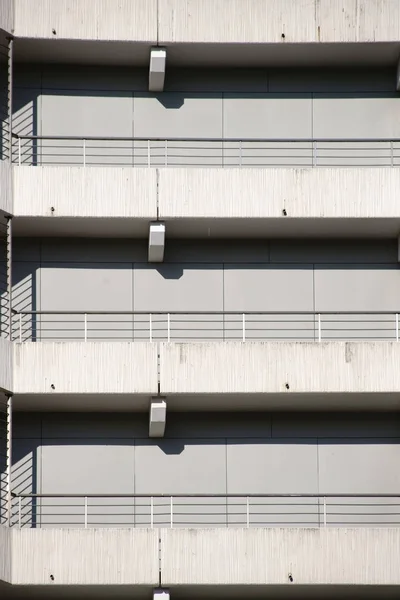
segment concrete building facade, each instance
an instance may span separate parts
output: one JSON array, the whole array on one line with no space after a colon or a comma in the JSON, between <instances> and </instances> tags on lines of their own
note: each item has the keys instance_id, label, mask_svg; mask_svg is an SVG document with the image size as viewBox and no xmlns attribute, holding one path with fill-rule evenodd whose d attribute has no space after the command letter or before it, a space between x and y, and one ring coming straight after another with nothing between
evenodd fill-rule
<instances>
[{"instance_id":1,"label":"concrete building facade","mask_svg":"<svg viewBox=\"0 0 400 600\"><path fill-rule=\"evenodd\" d=\"M235 598L397 598L400 590L400 344L400 202L400 99L399 94L400 2L392 0L0 0L0 592L4 598L127 598L171 600Z\"/></svg>"}]
</instances>

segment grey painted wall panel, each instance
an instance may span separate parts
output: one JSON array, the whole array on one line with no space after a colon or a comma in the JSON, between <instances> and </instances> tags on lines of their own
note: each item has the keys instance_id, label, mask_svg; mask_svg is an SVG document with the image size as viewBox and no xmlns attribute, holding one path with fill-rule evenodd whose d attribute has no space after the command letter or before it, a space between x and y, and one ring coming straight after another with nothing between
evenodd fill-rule
<instances>
[{"instance_id":1,"label":"grey painted wall panel","mask_svg":"<svg viewBox=\"0 0 400 600\"><path fill-rule=\"evenodd\" d=\"M319 486L321 493L366 493L398 493L400 486L400 477L397 466L400 458L400 448L399 439L389 440L372 441L368 439L359 438L355 444L353 440L342 439L340 445L326 437L323 444L319 444L318 452L319 470Z\"/></svg>"},{"instance_id":2,"label":"grey painted wall panel","mask_svg":"<svg viewBox=\"0 0 400 600\"><path fill-rule=\"evenodd\" d=\"M352 438L356 440L360 438L387 438L400 437L400 415L396 413L391 414L383 413L333 413L328 416L321 413L279 413L272 416L272 438L285 438L298 437L335 438L338 444L338 438Z\"/></svg>"},{"instance_id":3,"label":"grey painted wall panel","mask_svg":"<svg viewBox=\"0 0 400 600\"><path fill-rule=\"evenodd\" d=\"M345 239L335 240L327 240L323 242L320 240L273 240L269 241L270 249L270 258L271 262L294 262L305 263L310 262L316 264L321 263L340 264L345 263L349 264L354 263L397 263L397 240L372 240L349 240Z\"/></svg>"},{"instance_id":4,"label":"grey painted wall panel","mask_svg":"<svg viewBox=\"0 0 400 600\"><path fill-rule=\"evenodd\" d=\"M294 267L290 264L280 266L245 264L240 265L230 264L224 267L224 308L228 311L280 311L313 310L313 271L310 265L299 264Z\"/></svg>"},{"instance_id":5,"label":"grey painted wall panel","mask_svg":"<svg viewBox=\"0 0 400 600\"><path fill-rule=\"evenodd\" d=\"M400 286L400 271L398 265L376 265L372 268L362 266L352 265L342 268L327 265L315 270L315 311L321 311L337 310L342 311L372 311L387 310L395 312L399 310Z\"/></svg>"},{"instance_id":6,"label":"grey painted wall panel","mask_svg":"<svg viewBox=\"0 0 400 600\"><path fill-rule=\"evenodd\" d=\"M241 94L236 97L224 96L224 123L223 127L224 137L279 138L312 138L312 110L311 95L297 96L296 97L268 94Z\"/></svg>"},{"instance_id":7,"label":"grey painted wall panel","mask_svg":"<svg viewBox=\"0 0 400 600\"><path fill-rule=\"evenodd\" d=\"M362 98L357 98L345 94L337 95L332 94L328 97L315 95L313 105L313 137L338 138L355 137L353 138L400 137L400 104L396 93L392 97L367 94Z\"/></svg>"},{"instance_id":8,"label":"grey painted wall panel","mask_svg":"<svg viewBox=\"0 0 400 600\"><path fill-rule=\"evenodd\" d=\"M291 493L293 489L300 492L318 493L317 456L317 446L315 440L303 439L297 443L295 439L288 441L282 441L278 439L273 440L252 439L245 442L233 439L229 439L227 446L227 493L235 494L258 493Z\"/></svg>"},{"instance_id":9,"label":"grey painted wall panel","mask_svg":"<svg viewBox=\"0 0 400 600\"><path fill-rule=\"evenodd\" d=\"M140 137L152 136L161 138L176 137L196 137L200 138L211 137L222 137L223 133L222 118L222 94L164 93L159 96L148 94L136 94L134 98L134 108L135 124L134 135Z\"/></svg>"},{"instance_id":10,"label":"grey painted wall panel","mask_svg":"<svg viewBox=\"0 0 400 600\"><path fill-rule=\"evenodd\" d=\"M42 261L53 262L61 261L71 263L83 263L87 262L94 263L131 263L137 261L143 262L147 260L148 246L147 240L107 239L84 239L80 238L72 239L64 239L45 238L33 241L40 244ZM23 246L25 240L16 238L17 249L19 243ZM25 253L25 261L30 259Z\"/></svg>"},{"instance_id":11,"label":"grey painted wall panel","mask_svg":"<svg viewBox=\"0 0 400 600\"><path fill-rule=\"evenodd\" d=\"M175 526L244 525L246 518L246 495L250 493L397 493L400 486L396 472L400 442L398 417L390 414L314 413L297 415L292 413L233 413L193 414L168 412L166 436L163 440L149 440L147 415L132 413L124 415L92 413L42 414L25 415L16 412L14 446L13 487L16 491L58 493L160 493L169 494L202 493L243 494L242 498L230 500L226 506L220 499L173 499ZM251 525L321 525L323 512L317 500L253 500L251 504ZM150 499L109 501L89 500L89 524L149 526L150 522ZM359 501L342 499L330 504L330 517L336 524L385 523L397 523L393 506L371 501L364 510ZM63 501L63 509L52 500L39 503L24 501L24 525L48 525L55 521L59 524L82 525L83 505L81 500ZM170 525L170 498L154 500L154 523L161 526Z\"/></svg>"}]
</instances>

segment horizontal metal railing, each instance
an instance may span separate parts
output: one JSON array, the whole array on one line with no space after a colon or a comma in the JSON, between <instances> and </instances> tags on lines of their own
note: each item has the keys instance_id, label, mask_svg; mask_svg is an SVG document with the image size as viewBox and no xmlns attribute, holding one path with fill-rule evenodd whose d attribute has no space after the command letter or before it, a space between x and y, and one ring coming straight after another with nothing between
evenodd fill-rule
<instances>
[{"instance_id":1,"label":"horizontal metal railing","mask_svg":"<svg viewBox=\"0 0 400 600\"><path fill-rule=\"evenodd\" d=\"M142 311L21 311L13 310L12 336L14 341L20 342L33 341L61 341L65 340L94 341L98 340L135 341L225 341L296 340L300 341L355 340L376 340L399 341L399 313L384 311L370 311L366 312L352 311L323 311L319 312L307 311L249 311L245 312L231 311L220 312L202 311L147 312Z\"/></svg>"},{"instance_id":2,"label":"horizontal metal railing","mask_svg":"<svg viewBox=\"0 0 400 600\"><path fill-rule=\"evenodd\" d=\"M20 135L13 133L12 161L19 165L133 166L140 167L283 167L384 166L393 167L400 166L400 138L346 138L329 139L325 138L304 139L272 138L206 138L172 137L168 138L150 137L96 137Z\"/></svg>"},{"instance_id":3,"label":"horizontal metal railing","mask_svg":"<svg viewBox=\"0 0 400 600\"><path fill-rule=\"evenodd\" d=\"M295 526L299 527L356 526L400 526L400 494L205 494L35 494L13 493L11 525L19 527L79 527L83 528L104 526L113 527L253 527Z\"/></svg>"}]
</instances>

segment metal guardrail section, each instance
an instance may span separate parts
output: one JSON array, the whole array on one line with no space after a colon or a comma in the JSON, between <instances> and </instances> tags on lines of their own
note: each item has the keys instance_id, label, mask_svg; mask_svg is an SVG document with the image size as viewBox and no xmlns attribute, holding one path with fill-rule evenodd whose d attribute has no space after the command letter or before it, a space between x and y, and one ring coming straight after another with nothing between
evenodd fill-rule
<instances>
[{"instance_id":1,"label":"metal guardrail section","mask_svg":"<svg viewBox=\"0 0 400 600\"><path fill-rule=\"evenodd\" d=\"M245 312L211 312L203 311L195 312L187 311L165 312L121 311L117 312L83 311L14 311L13 322L13 340L18 342L35 341L150 341L175 341L179 342L192 341L325 341L333 340L399 341L399 313L383 311L377 312L289 312L285 311Z\"/></svg>"},{"instance_id":2,"label":"metal guardrail section","mask_svg":"<svg viewBox=\"0 0 400 600\"><path fill-rule=\"evenodd\" d=\"M367 166L372 167L400 167L400 139L355 139L321 139L203 138L178 138L104 137L38 136L18 135L13 133L12 161L18 165L123 166L144 167L347 167Z\"/></svg>"},{"instance_id":3,"label":"metal guardrail section","mask_svg":"<svg viewBox=\"0 0 400 600\"><path fill-rule=\"evenodd\" d=\"M119 527L278 527L377 526L400 526L400 495L390 494L247 494L199 494L154 495L140 494L13 494L13 501L11 525L19 527L79 527L84 528L104 526Z\"/></svg>"}]
</instances>

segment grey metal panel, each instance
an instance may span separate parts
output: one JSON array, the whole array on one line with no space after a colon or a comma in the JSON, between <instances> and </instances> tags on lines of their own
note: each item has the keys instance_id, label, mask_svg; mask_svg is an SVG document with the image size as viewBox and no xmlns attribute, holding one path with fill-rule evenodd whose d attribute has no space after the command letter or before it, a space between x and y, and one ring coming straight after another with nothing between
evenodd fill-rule
<instances>
[{"instance_id":1,"label":"grey metal panel","mask_svg":"<svg viewBox=\"0 0 400 600\"><path fill-rule=\"evenodd\" d=\"M399 312L400 305L399 301L400 295L400 272L398 264L392 265L388 264L376 265L372 268L367 266L350 264L346 267L328 266L315 269L315 311L322 311L374 311L385 310Z\"/></svg>"},{"instance_id":2,"label":"grey metal panel","mask_svg":"<svg viewBox=\"0 0 400 600\"><path fill-rule=\"evenodd\" d=\"M355 440L359 438L383 438L398 437L400 433L400 415L396 413L314 413L287 413L272 414L272 438L304 438L316 437L320 438L335 437L340 444L339 438L351 438Z\"/></svg>"},{"instance_id":3,"label":"grey metal panel","mask_svg":"<svg viewBox=\"0 0 400 600\"><path fill-rule=\"evenodd\" d=\"M132 266L128 263L54 263L42 262L41 271L41 310L87 311L133 311L133 277ZM87 320L88 339L133 339L132 315L88 315ZM38 330L42 340L51 338L84 339L84 317L77 315L66 315L45 315L38 317Z\"/></svg>"},{"instance_id":4,"label":"grey metal panel","mask_svg":"<svg viewBox=\"0 0 400 600\"><path fill-rule=\"evenodd\" d=\"M318 465L316 440L308 439L275 440L259 439L240 440L229 438L227 442L227 483L228 493L243 494L243 498L228 499L228 524L233 525L244 525L247 519L246 512L247 494L256 493L318 493ZM284 499L280 498L260 499L249 499L249 525L254 526L279 526L283 525L300 526L317 526L319 522L318 499Z\"/></svg>"},{"instance_id":5,"label":"grey metal panel","mask_svg":"<svg viewBox=\"0 0 400 600\"><path fill-rule=\"evenodd\" d=\"M315 439L287 440L249 439L245 444L243 439L228 438L227 443L227 494L268 493L293 493L294 490L298 492L318 493L317 445Z\"/></svg>"},{"instance_id":6,"label":"grey metal panel","mask_svg":"<svg viewBox=\"0 0 400 600\"><path fill-rule=\"evenodd\" d=\"M313 310L313 270L310 265L302 264L288 264L279 266L268 264L264 265L252 264L229 264L224 267L224 309L228 311L252 311L285 310L302 311Z\"/></svg>"},{"instance_id":7,"label":"grey metal panel","mask_svg":"<svg viewBox=\"0 0 400 600\"><path fill-rule=\"evenodd\" d=\"M312 138L311 116L312 117L311 95L305 94L293 96L285 94L238 94L234 97L224 97L224 124L223 129L224 137L280 138Z\"/></svg>"},{"instance_id":8,"label":"grey metal panel","mask_svg":"<svg viewBox=\"0 0 400 600\"><path fill-rule=\"evenodd\" d=\"M42 240L38 238L21 238L15 237L13 240L13 249L12 247L13 259L14 261L35 262L39 262L41 258L41 250Z\"/></svg>"},{"instance_id":9,"label":"grey metal panel","mask_svg":"<svg viewBox=\"0 0 400 600\"><path fill-rule=\"evenodd\" d=\"M222 264L215 263L210 265L188 263L184 265L178 264L164 264L156 267L145 264L135 264L134 277L134 306L136 311L163 311L167 312L180 311L223 311L223 273ZM170 319L171 339L176 341L187 339L213 339L222 337L222 317L218 315L204 316L200 315L172 315ZM167 322L165 316L153 316L153 339L167 339ZM149 339L149 317L135 317L135 336Z\"/></svg>"},{"instance_id":10,"label":"grey metal panel","mask_svg":"<svg viewBox=\"0 0 400 600\"><path fill-rule=\"evenodd\" d=\"M136 440L135 457L135 484L137 493L159 493L161 489L165 494L190 493L201 493L205 494L226 493L226 448L224 439L214 439L210 442L194 438L166 439L158 441L144 440ZM173 501L174 527L181 526L192 527L226 523L226 500L209 498L199 499L175 499ZM154 525L170 526L170 513L171 509L170 498L154 500ZM149 526L149 500L142 499L136 503L136 523Z\"/></svg>"},{"instance_id":11,"label":"grey metal panel","mask_svg":"<svg viewBox=\"0 0 400 600\"><path fill-rule=\"evenodd\" d=\"M215 241L186 239L178 240L170 239L166 245L165 251L164 262L172 262L183 263L192 262L213 263L218 262L233 263L240 263L257 262L264 263L269 261L269 246L270 242L267 240L231 240Z\"/></svg>"},{"instance_id":12,"label":"grey metal panel","mask_svg":"<svg viewBox=\"0 0 400 600\"><path fill-rule=\"evenodd\" d=\"M116 91L92 91L84 95L78 91L64 91L47 89L42 91L41 104L41 135L56 136L80 136L131 137L133 133L133 100L131 92ZM86 163L101 165L123 164L131 165L133 159L131 142L101 142L88 141L86 145ZM41 154L42 163L47 164L57 163L62 156L63 163L83 165L83 145L75 141L60 141L48 140L40 143L38 150Z\"/></svg>"},{"instance_id":13,"label":"grey metal panel","mask_svg":"<svg viewBox=\"0 0 400 600\"><path fill-rule=\"evenodd\" d=\"M146 436L148 433L148 415L143 413L107 414L92 412L94 413L43 413L42 420L42 432L43 438L51 438L56 439L61 438L69 440L68 444L74 444L76 438L85 439L94 439L103 440L104 445L108 445L108 440L117 440L121 438L133 438L137 436ZM111 396L109 401L112 402Z\"/></svg>"},{"instance_id":14,"label":"grey metal panel","mask_svg":"<svg viewBox=\"0 0 400 600\"><path fill-rule=\"evenodd\" d=\"M350 137L359 138L400 137L400 105L397 94L390 95L366 94L361 98L350 94L331 94L327 96L315 94L313 104L313 136L323 138L343 138Z\"/></svg>"},{"instance_id":15,"label":"grey metal panel","mask_svg":"<svg viewBox=\"0 0 400 600\"><path fill-rule=\"evenodd\" d=\"M20 63L14 63L13 68L13 85L14 91L17 95L19 93L17 88L33 88L40 89L42 84L42 68L40 65L36 65Z\"/></svg>"},{"instance_id":16,"label":"grey metal panel","mask_svg":"<svg viewBox=\"0 0 400 600\"><path fill-rule=\"evenodd\" d=\"M270 243L271 262L295 262L304 263L308 262L317 263L380 263L389 262L393 263L397 262L397 240L353 240L339 239L337 240L271 240Z\"/></svg>"},{"instance_id":17,"label":"grey metal panel","mask_svg":"<svg viewBox=\"0 0 400 600\"><path fill-rule=\"evenodd\" d=\"M271 437L271 416L267 413L245 413L233 414L228 412L211 414L209 413L180 413L168 412L165 438L187 438L192 436L196 438L202 438L211 440L215 438L228 437L242 438L261 437Z\"/></svg>"},{"instance_id":18,"label":"grey metal panel","mask_svg":"<svg viewBox=\"0 0 400 600\"><path fill-rule=\"evenodd\" d=\"M42 257L43 261L51 262L56 261L65 261L69 263L77 262L82 263L88 262L95 263L121 263L126 262L131 263L135 261L143 261L147 259L148 245L147 240L108 239L93 239L71 238L63 239L43 238L41 242L42 248Z\"/></svg>"},{"instance_id":19,"label":"grey metal panel","mask_svg":"<svg viewBox=\"0 0 400 600\"><path fill-rule=\"evenodd\" d=\"M222 94L180 93L165 93L157 96L150 94L135 94L134 103L135 126L134 131L135 136L142 137L152 136L161 138L176 137L196 137L200 138L215 137L222 137L223 133L222 124Z\"/></svg>"},{"instance_id":20,"label":"grey metal panel","mask_svg":"<svg viewBox=\"0 0 400 600\"><path fill-rule=\"evenodd\" d=\"M41 471L41 450L40 437L30 438L14 439L12 451L13 456L12 473L12 492L17 493L27 494L36 493L40 493ZM35 527L38 523L37 500L28 498L21 501L21 526ZM18 509L16 503L14 503L13 510L13 524L18 523Z\"/></svg>"},{"instance_id":21,"label":"grey metal panel","mask_svg":"<svg viewBox=\"0 0 400 600\"><path fill-rule=\"evenodd\" d=\"M370 439L358 439L356 444L352 439L347 440L341 439L339 444L335 439L326 438L318 447L319 471L319 488L321 493L398 493L400 488L400 475L398 467L400 456L400 439L390 441L384 439L371 441Z\"/></svg>"},{"instance_id":22,"label":"grey metal panel","mask_svg":"<svg viewBox=\"0 0 400 600\"><path fill-rule=\"evenodd\" d=\"M69 439L56 438L56 439L47 438L42 448L42 493L63 493L100 494L104 493L121 494L131 494L135 492L134 481L134 450L133 439L118 438L114 440L109 440L105 443L88 443L86 438L76 439L72 445ZM134 511L133 500L125 499L94 499L88 501L88 526L113 526L134 524ZM54 525L71 527L84 525L84 499L42 499L40 503L41 523L43 527Z\"/></svg>"},{"instance_id":23,"label":"grey metal panel","mask_svg":"<svg viewBox=\"0 0 400 600\"><path fill-rule=\"evenodd\" d=\"M115 66L111 67L99 66L74 65L74 66L65 65L63 66L50 64L43 67L42 74L42 85L44 89L75 90L81 90L87 92L95 90L108 92L113 91L117 92L122 91L147 91L148 87L148 69L144 68L121 67Z\"/></svg>"},{"instance_id":24,"label":"grey metal panel","mask_svg":"<svg viewBox=\"0 0 400 600\"><path fill-rule=\"evenodd\" d=\"M245 264L241 265L225 265L224 272L224 311L254 311L312 311L314 306L313 293L313 271L311 265L286 265L278 266L269 264L265 265ZM244 315L245 324L243 328L243 316L229 315L224 316L224 331L225 339L241 339L245 328L245 339L310 339L314 339L315 324L313 315L260 315Z\"/></svg>"},{"instance_id":25,"label":"grey metal panel","mask_svg":"<svg viewBox=\"0 0 400 600\"><path fill-rule=\"evenodd\" d=\"M41 438L42 430L42 413L31 413L15 412L13 416L12 431L13 440L16 440L20 438Z\"/></svg>"},{"instance_id":26,"label":"grey metal panel","mask_svg":"<svg viewBox=\"0 0 400 600\"><path fill-rule=\"evenodd\" d=\"M166 77L164 90L168 92L172 91L199 92L203 93L208 92L221 92L225 94L232 92L268 92L268 71L265 69L207 69L174 69L168 68L166 72Z\"/></svg>"},{"instance_id":27,"label":"grey metal panel","mask_svg":"<svg viewBox=\"0 0 400 600\"><path fill-rule=\"evenodd\" d=\"M359 93L376 91L387 92L395 92L395 79L393 76L393 70L384 68L378 69L371 68L367 69L342 69L340 70L324 68L320 69L316 68L310 69L292 69L270 69L268 72L270 92L282 92L289 93L298 92L302 93L307 92L357 92Z\"/></svg>"}]
</instances>

